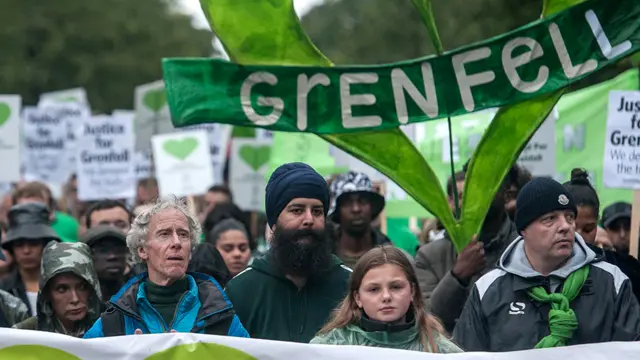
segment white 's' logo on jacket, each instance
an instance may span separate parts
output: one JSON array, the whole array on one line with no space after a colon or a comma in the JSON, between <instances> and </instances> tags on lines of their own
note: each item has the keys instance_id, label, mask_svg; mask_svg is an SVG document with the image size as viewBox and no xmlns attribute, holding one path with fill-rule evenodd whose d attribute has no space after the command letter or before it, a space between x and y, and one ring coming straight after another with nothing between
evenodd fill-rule
<instances>
[{"instance_id":1,"label":"white 's' logo on jacket","mask_svg":"<svg viewBox=\"0 0 640 360\"><path fill-rule=\"evenodd\" d=\"M526 313L524 311L525 307L526 307L524 303L520 302L511 302L510 305L509 315L521 315Z\"/></svg>"}]
</instances>

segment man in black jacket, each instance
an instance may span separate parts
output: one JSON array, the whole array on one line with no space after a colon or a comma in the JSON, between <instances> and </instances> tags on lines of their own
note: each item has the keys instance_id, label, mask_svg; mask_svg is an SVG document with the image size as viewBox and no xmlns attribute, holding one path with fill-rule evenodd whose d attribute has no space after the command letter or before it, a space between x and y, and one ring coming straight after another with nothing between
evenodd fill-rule
<instances>
[{"instance_id":1,"label":"man in black jacket","mask_svg":"<svg viewBox=\"0 0 640 360\"><path fill-rule=\"evenodd\" d=\"M454 330L454 340L466 351L480 351L499 352L613 341L634 341L640 333L640 307L632 292L628 278L615 266L603 261L592 251L575 231L576 206L570 194L561 184L546 178L536 178L523 188L517 198L516 225L521 236L508 247L500 259L499 268L488 273L477 281Z\"/></svg>"}]
</instances>

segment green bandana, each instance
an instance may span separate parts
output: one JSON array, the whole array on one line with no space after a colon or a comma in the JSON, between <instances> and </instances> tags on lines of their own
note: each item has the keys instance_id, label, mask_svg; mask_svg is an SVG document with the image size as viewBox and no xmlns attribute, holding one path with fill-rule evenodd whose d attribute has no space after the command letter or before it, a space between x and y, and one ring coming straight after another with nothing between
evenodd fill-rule
<instances>
[{"instance_id":1,"label":"green bandana","mask_svg":"<svg viewBox=\"0 0 640 360\"><path fill-rule=\"evenodd\" d=\"M542 285L529 290L528 295L534 300L543 303L551 303L552 308L549 313L549 322L550 334L539 341L535 348L549 348L553 347L566 346L567 341L572 338L574 332L578 326L578 322L575 313L569 306L570 302L578 296L589 274L589 265L586 265L569 275L566 279L561 293L554 293L548 294Z\"/></svg>"}]
</instances>

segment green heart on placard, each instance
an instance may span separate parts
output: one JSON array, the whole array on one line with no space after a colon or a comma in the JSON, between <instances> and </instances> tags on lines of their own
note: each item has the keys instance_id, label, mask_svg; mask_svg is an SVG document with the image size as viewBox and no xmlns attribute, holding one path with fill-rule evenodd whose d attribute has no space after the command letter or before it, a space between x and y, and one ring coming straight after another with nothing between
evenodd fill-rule
<instances>
[{"instance_id":1,"label":"green heart on placard","mask_svg":"<svg viewBox=\"0 0 640 360\"><path fill-rule=\"evenodd\" d=\"M165 106L167 101L166 98L166 92L164 88L160 89L150 90L145 93L143 98L143 102L146 107L155 112L157 112Z\"/></svg>"},{"instance_id":2,"label":"green heart on placard","mask_svg":"<svg viewBox=\"0 0 640 360\"><path fill-rule=\"evenodd\" d=\"M9 105L5 103L0 103L0 126L4 125L5 122L10 118L11 114L11 109Z\"/></svg>"},{"instance_id":3,"label":"green heart on placard","mask_svg":"<svg viewBox=\"0 0 640 360\"><path fill-rule=\"evenodd\" d=\"M181 160L184 160L198 147L199 143L197 139L192 137L188 137L180 140L168 140L163 143L163 147L166 152L171 155Z\"/></svg>"},{"instance_id":4,"label":"green heart on placard","mask_svg":"<svg viewBox=\"0 0 640 360\"><path fill-rule=\"evenodd\" d=\"M79 100L74 96L65 96L67 97L62 96L64 97L59 97L55 99L56 101L61 102L79 102Z\"/></svg>"},{"instance_id":5,"label":"green heart on placard","mask_svg":"<svg viewBox=\"0 0 640 360\"><path fill-rule=\"evenodd\" d=\"M240 148L239 153L240 157L255 171L259 169L269 161L270 157L271 147L267 145L259 146L245 145Z\"/></svg>"}]
</instances>

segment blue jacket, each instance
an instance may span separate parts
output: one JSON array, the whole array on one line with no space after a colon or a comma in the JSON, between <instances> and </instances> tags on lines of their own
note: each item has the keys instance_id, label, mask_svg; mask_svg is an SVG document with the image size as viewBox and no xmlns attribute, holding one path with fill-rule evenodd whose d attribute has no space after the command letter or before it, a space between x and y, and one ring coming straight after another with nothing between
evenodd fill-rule
<instances>
[{"instance_id":1,"label":"blue jacket","mask_svg":"<svg viewBox=\"0 0 640 360\"><path fill-rule=\"evenodd\" d=\"M85 339L104 337L103 321L110 313L121 317L121 329L114 334L112 330L108 333L113 335L132 335L137 328L146 334L151 334L167 332L171 329L181 332L189 332L242 337L250 337L236 315L232 305L224 291L214 278L200 273L188 273L189 289L182 298L176 308L176 314L172 323L167 325L163 318L152 306L147 299L145 289L145 280L149 274L143 273L131 279L110 301L110 307L84 335Z\"/></svg>"}]
</instances>

